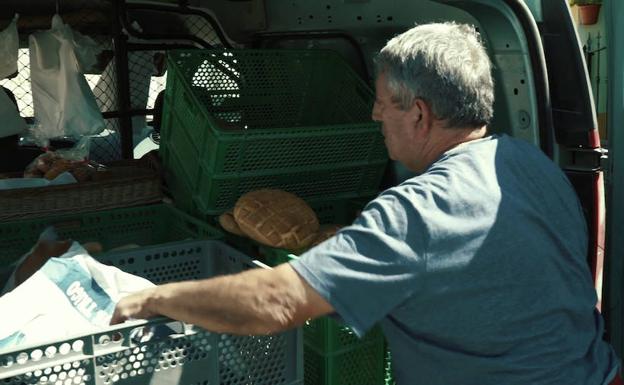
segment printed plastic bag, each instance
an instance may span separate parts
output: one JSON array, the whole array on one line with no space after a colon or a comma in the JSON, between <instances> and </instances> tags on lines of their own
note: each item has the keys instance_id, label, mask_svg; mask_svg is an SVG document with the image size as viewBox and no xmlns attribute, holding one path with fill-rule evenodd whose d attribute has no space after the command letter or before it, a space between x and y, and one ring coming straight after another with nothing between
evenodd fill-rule
<instances>
[{"instance_id":1,"label":"printed plastic bag","mask_svg":"<svg viewBox=\"0 0 624 385\"><path fill-rule=\"evenodd\" d=\"M51 30L31 34L29 38L32 89L35 117L35 125L31 131L32 138L39 144L45 147L50 138L66 136L78 137L99 134L104 128L104 121L92 91L86 81L83 72L95 62L95 55L98 51L96 43L91 39L71 30L69 26L63 23L59 15L53 15Z\"/></svg>"},{"instance_id":2,"label":"printed plastic bag","mask_svg":"<svg viewBox=\"0 0 624 385\"><path fill-rule=\"evenodd\" d=\"M16 14L9 26L2 31L0 31L0 79L3 79L17 72L17 66L19 43L17 26L18 14Z\"/></svg>"},{"instance_id":3,"label":"printed plastic bag","mask_svg":"<svg viewBox=\"0 0 624 385\"><path fill-rule=\"evenodd\" d=\"M27 178L10 178L0 179L0 191L5 190L28 188L35 188L53 186L77 183L76 179L71 172L66 171L59 174L52 179L41 178L37 177Z\"/></svg>"},{"instance_id":4,"label":"printed plastic bag","mask_svg":"<svg viewBox=\"0 0 624 385\"><path fill-rule=\"evenodd\" d=\"M0 138L18 134L25 132L27 128L26 121L20 116L16 107L2 88L0 88Z\"/></svg>"},{"instance_id":5,"label":"printed plastic bag","mask_svg":"<svg viewBox=\"0 0 624 385\"><path fill-rule=\"evenodd\" d=\"M50 258L38 271L20 285L0 298L0 314L8 315L0 324L0 351L12 350L18 346L38 344L53 340L59 340L78 335L94 332L108 326L116 303L126 295L154 285L148 280L126 273L115 267L102 264L93 259L81 245L74 242L66 253L59 257Z\"/></svg>"}]
</instances>

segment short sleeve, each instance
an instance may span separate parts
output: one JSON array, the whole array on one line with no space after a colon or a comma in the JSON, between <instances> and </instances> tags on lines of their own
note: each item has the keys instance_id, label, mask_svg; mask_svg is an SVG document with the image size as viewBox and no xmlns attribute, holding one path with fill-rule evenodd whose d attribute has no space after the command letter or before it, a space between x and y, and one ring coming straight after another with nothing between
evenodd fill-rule
<instances>
[{"instance_id":1,"label":"short sleeve","mask_svg":"<svg viewBox=\"0 0 624 385\"><path fill-rule=\"evenodd\" d=\"M368 204L353 224L340 230L337 235L306 252L297 260L290 262L293 268L326 300L330 303L342 318L358 335L362 335L371 327L418 290L422 284L422 276L425 269L425 252L426 242L421 219L416 215L411 202L405 197L393 190L388 190Z\"/></svg>"}]
</instances>

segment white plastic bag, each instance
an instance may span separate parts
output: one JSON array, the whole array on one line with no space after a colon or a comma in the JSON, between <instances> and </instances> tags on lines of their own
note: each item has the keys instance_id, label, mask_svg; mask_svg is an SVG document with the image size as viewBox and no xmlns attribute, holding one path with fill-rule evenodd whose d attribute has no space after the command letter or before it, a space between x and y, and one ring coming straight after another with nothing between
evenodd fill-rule
<instances>
[{"instance_id":1,"label":"white plastic bag","mask_svg":"<svg viewBox=\"0 0 624 385\"><path fill-rule=\"evenodd\" d=\"M50 138L65 136L76 137L99 134L104 128L104 121L94 96L82 72L94 63L98 49L96 43L91 39L71 30L69 26L64 24L58 14L52 17L52 26L50 30L32 34L29 38L32 89L35 117L35 124L31 133L33 137L40 145L45 146Z\"/></svg>"},{"instance_id":2,"label":"white plastic bag","mask_svg":"<svg viewBox=\"0 0 624 385\"><path fill-rule=\"evenodd\" d=\"M18 346L39 344L54 340L60 340L74 336L94 332L108 326L116 303L124 296L154 285L147 280L124 272L115 267L102 264L93 259L81 245L74 242L67 252L60 257L51 258L33 275L21 284L0 298L0 314L7 315L0 324L0 351L12 350Z\"/></svg>"},{"instance_id":3,"label":"white plastic bag","mask_svg":"<svg viewBox=\"0 0 624 385\"><path fill-rule=\"evenodd\" d=\"M17 66L19 43L17 25L17 21L20 15L16 14L7 28L0 32L0 79L3 79L13 74L17 71Z\"/></svg>"},{"instance_id":4,"label":"white plastic bag","mask_svg":"<svg viewBox=\"0 0 624 385\"><path fill-rule=\"evenodd\" d=\"M4 90L0 87L0 138L22 133L26 131L27 127L25 120L20 115L15 105L8 96Z\"/></svg>"}]
</instances>

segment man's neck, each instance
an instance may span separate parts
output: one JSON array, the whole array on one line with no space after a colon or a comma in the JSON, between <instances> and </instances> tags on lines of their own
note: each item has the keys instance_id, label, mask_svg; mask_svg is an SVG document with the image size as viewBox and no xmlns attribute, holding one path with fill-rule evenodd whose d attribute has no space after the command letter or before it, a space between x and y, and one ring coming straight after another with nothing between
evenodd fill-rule
<instances>
[{"instance_id":1,"label":"man's neck","mask_svg":"<svg viewBox=\"0 0 624 385\"><path fill-rule=\"evenodd\" d=\"M486 125L479 128L448 128L444 126L442 122L436 122L436 126L432 128L432 133L428 142L424 147L424 152L421 156L422 164L420 172L424 171L444 153L462 144L475 140L483 138L487 132Z\"/></svg>"}]
</instances>

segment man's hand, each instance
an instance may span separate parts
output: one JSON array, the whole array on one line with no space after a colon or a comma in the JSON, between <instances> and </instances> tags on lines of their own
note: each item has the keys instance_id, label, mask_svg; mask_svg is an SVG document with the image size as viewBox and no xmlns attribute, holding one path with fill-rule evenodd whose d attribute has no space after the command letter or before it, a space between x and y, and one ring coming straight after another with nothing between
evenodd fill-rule
<instances>
[{"instance_id":1,"label":"man's hand","mask_svg":"<svg viewBox=\"0 0 624 385\"><path fill-rule=\"evenodd\" d=\"M156 288L150 288L130 295L121 299L116 306L110 322L111 325L122 323L130 319L147 319L159 315L150 309L151 298Z\"/></svg>"}]
</instances>

